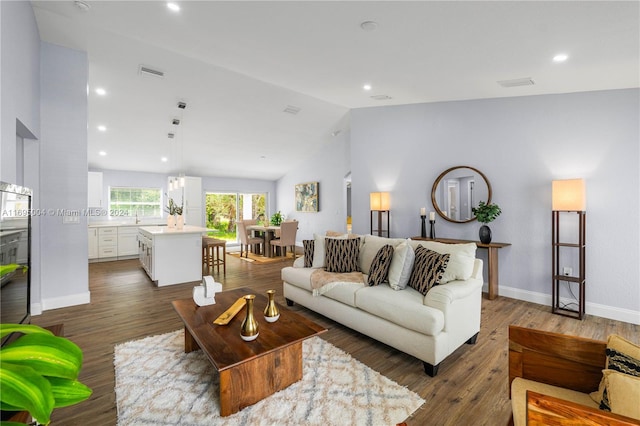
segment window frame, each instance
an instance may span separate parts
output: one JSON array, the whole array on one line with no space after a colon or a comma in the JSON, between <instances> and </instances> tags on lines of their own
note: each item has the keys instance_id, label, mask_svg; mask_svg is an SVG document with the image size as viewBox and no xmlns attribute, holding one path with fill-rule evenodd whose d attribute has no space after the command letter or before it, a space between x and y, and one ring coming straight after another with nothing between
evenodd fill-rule
<instances>
[{"instance_id":1,"label":"window frame","mask_svg":"<svg viewBox=\"0 0 640 426\"><path fill-rule=\"evenodd\" d=\"M108 195L109 217L135 217L149 219L159 219L163 218L163 209L164 203L163 192L163 188L159 187L120 186L109 186ZM112 190L125 190L129 191L129 201L116 201L115 203L127 204L131 206L137 204L149 206L155 206L156 202L146 202L132 201L131 193L135 191L157 191L159 198L157 204L159 215L137 215L140 209L144 214L145 208L133 210L127 209L123 209L117 205L113 205L112 196ZM126 213L128 210L129 214Z\"/></svg>"}]
</instances>

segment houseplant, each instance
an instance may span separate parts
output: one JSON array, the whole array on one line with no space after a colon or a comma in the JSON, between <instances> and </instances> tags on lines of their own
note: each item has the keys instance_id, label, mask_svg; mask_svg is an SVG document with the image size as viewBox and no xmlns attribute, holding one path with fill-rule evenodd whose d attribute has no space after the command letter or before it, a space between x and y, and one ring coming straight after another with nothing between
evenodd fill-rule
<instances>
[{"instance_id":1,"label":"houseplant","mask_svg":"<svg viewBox=\"0 0 640 426\"><path fill-rule=\"evenodd\" d=\"M24 334L0 349L0 408L4 411L28 411L37 422L45 425L50 423L53 409L76 404L90 397L92 390L77 380L82 364L83 355L81 349L74 343L65 338L56 336L49 331L35 325L23 324L0 324L0 339L14 332Z\"/></svg>"},{"instance_id":2,"label":"houseplant","mask_svg":"<svg viewBox=\"0 0 640 426\"><path fill-rule=\"evenodd\" d=\"M486 225L495 220L501 213L501 209L497 204L493 203L486 204L484 201L480 201L477 207L473 207L472 211L479 222L483 223L479 231L479 238L482 243L487 244L491 243L491 229Z\"/></svg>"},{"instance_id":3,"label":"houseplant","mask_svg":"<svg viewBox=\"0 0 640 426\"><path fill-rule=\"evenodd\" d=\"M280 211L278 211L272 215L270 221L271 225L276 226L280 226L280 225L284 219L284 217Z\"/></svg>"}]
</instances>

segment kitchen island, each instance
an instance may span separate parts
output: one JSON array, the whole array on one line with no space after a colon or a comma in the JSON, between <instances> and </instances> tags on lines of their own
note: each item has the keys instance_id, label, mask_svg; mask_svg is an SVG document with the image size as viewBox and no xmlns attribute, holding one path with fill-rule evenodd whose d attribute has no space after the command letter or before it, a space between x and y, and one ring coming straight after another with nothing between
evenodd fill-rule
<instances>
[{"instance_id":1,"label":"kitchen island","mask_svg":"<svg viewBox=\"0 0 640 426\"><path fill-rule=\"evenodd\" d=\"M138 251L141 264L150 278L159 286L164 286L202 280L202 236L211 230L206 228L193 226L185 226L181 229L165 226L140 226L138 230Z\"/></svg>"}]
</instances>

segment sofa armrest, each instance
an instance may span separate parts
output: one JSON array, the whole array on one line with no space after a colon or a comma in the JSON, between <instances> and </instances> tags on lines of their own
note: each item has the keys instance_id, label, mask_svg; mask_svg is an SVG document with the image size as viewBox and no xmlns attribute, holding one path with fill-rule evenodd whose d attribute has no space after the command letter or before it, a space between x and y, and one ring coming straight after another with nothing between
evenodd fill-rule
<instances>
[{"instance_id":1,"label":"sofa armrest","mask_svg":"<svg viewBox=\"0 0 640 426\"><path fill-rule=\"evenodd\" d=\"M304 266L304 256L300 256L295 259L293 264L292 266L296 268L303 268Z\"/></svg>"},{"instance_id":2,"label":"sofa armrest","mask_svg":"<svg viewBox=\"0 0 640 426\"><path fill-rule=\"evenodd\" d=\"M517 377L523 378L585 393L597 390L606 364L606 342L532 329L509 325L509 397L511 390L511 382Z\"/></svg>"},{"instance_id":3,"label":"sofa armrest","mask_svg":"<svg viewBox=\"0 0 640 426\"><path fill-rule=\"evenodd\" d=\"M639 421L628 417L615 414L607 411L596 409L565 400L531 391L527 391L527 398L526 421L528 425L574 425L578 424L585 425L602 425L623 426L640 425Z\"/></svg>"}]
</instances>

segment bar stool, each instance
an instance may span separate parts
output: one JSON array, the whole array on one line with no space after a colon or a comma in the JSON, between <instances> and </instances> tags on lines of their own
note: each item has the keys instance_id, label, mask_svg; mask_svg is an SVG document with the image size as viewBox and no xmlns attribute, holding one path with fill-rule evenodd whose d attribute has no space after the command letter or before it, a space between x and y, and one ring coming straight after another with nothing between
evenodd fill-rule
<instances>
[{"instance_id":1,"label":"bar stool","mask_svg":"<svg viewBox=\"0 0 640 426\"><path fill-rule=\"evenodd\" d=\"M216 267L218 275L220 271L220 265L223 265L223 274L226 275L226 241L210 237L203 236L202 240L203 258L203 266L206 266L207 273L213 270L213 267ZM222 255L221 257L220 250L222 248Z\"/></svg>"}]
</instances>

